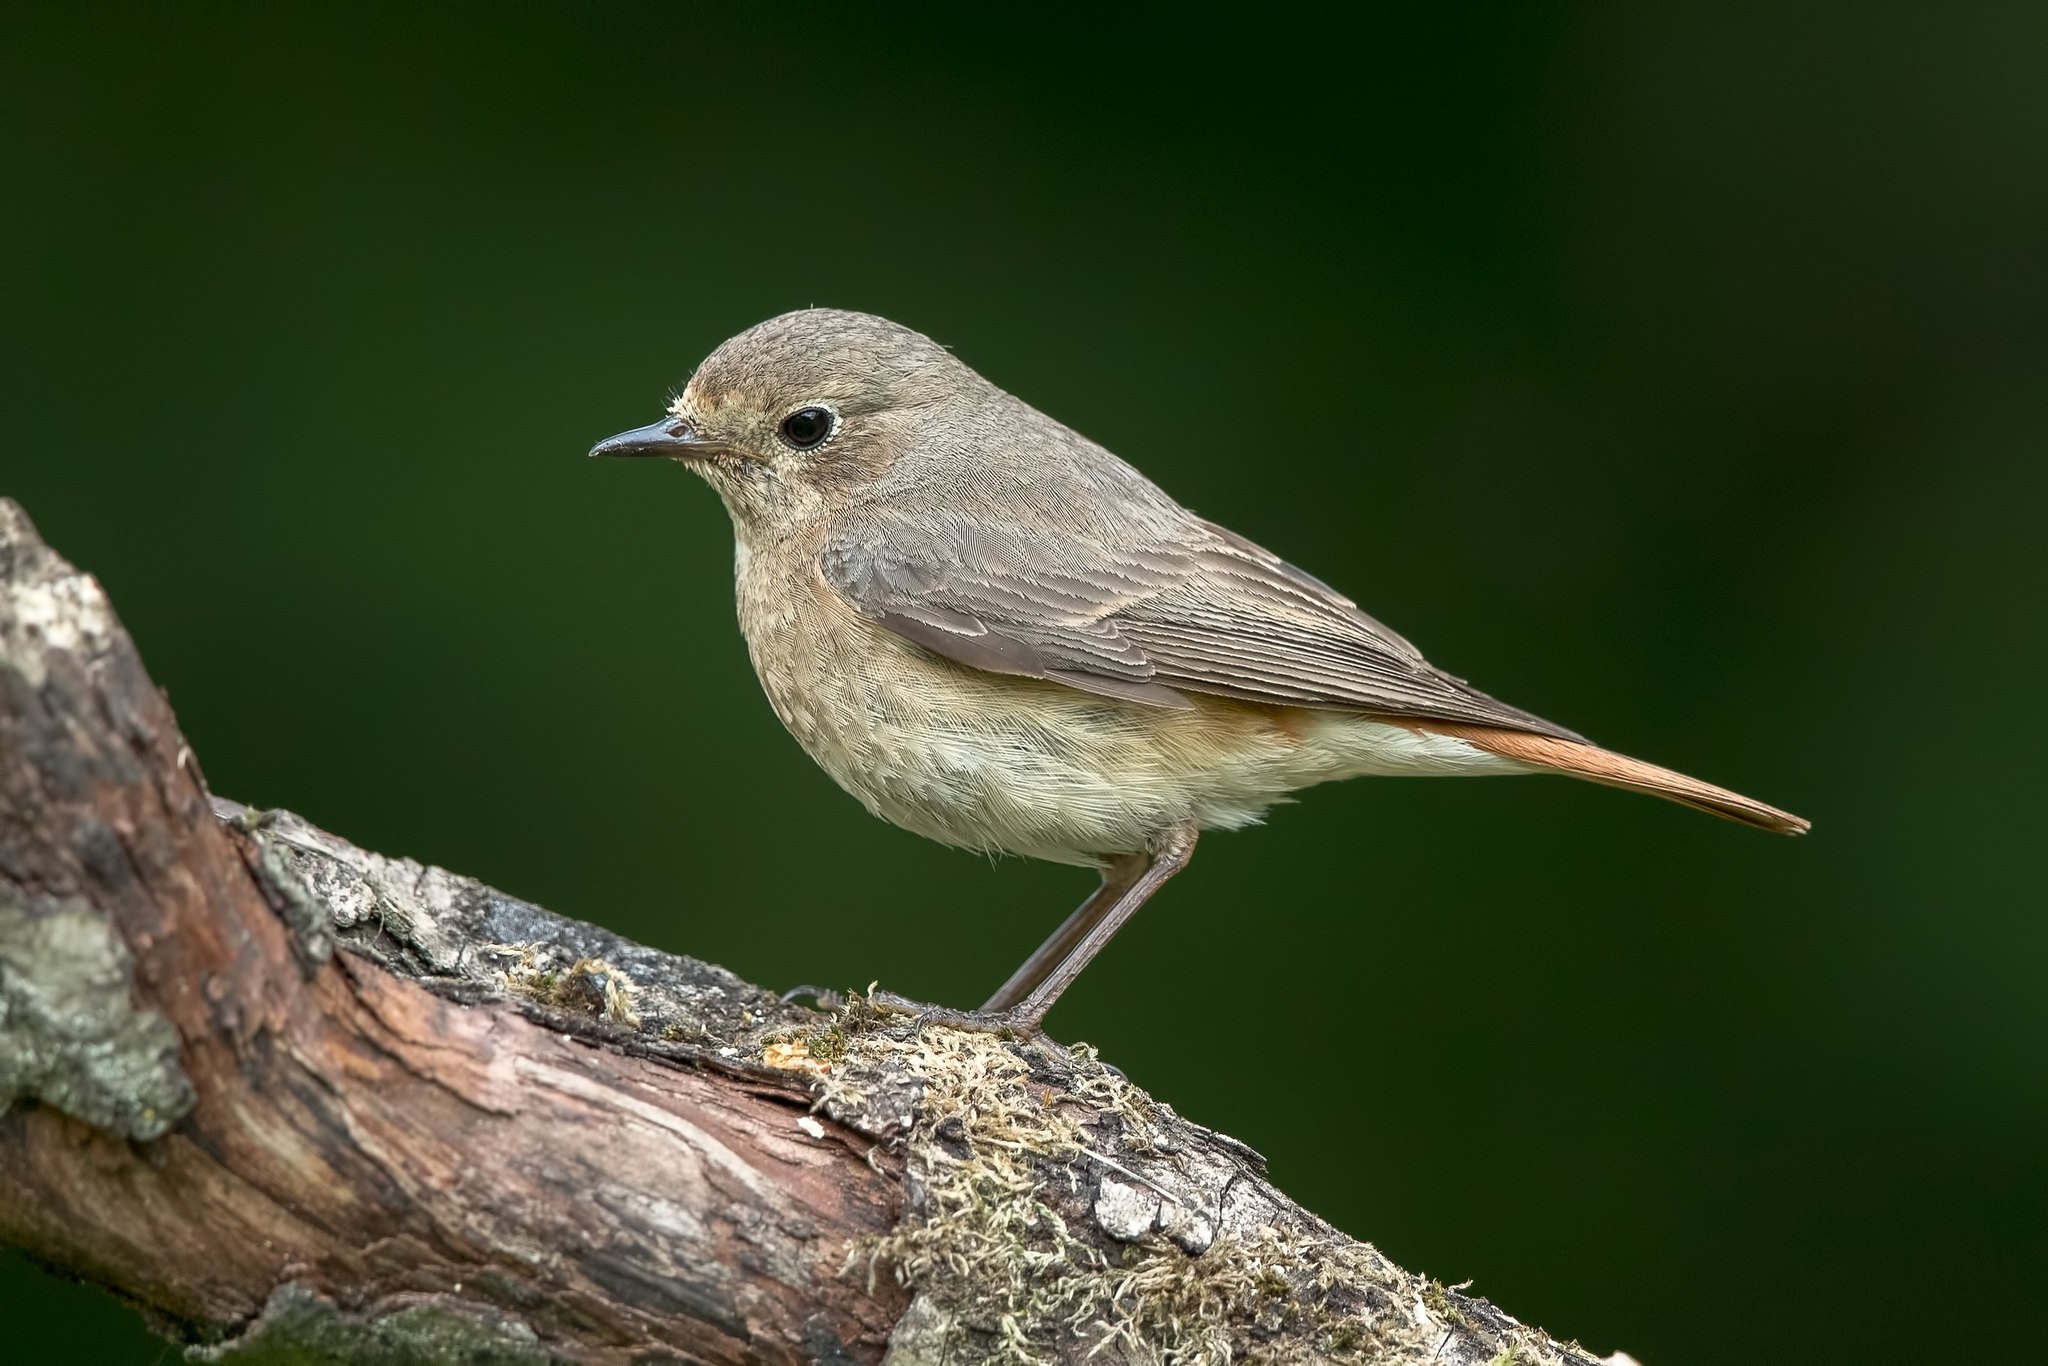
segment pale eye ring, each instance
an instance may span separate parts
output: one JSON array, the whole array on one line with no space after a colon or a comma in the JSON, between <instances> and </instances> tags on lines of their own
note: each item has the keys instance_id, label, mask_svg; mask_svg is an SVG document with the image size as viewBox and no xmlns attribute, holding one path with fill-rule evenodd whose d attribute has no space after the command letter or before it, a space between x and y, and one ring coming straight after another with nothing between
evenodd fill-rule
<instances>
[{"instance_id":1,"label":"pale eye ring","mask_svg":"<svg viewBox=\"0 0 2048 1366\"><path fill-rule=\"evenodd\" d=\"M817 447L831 434L834 424L833 415L828 409L813 405L799 409L785 417L780 425L780 431L783 438L798 450L808 450Z\"/></svg>"}]
</instances>

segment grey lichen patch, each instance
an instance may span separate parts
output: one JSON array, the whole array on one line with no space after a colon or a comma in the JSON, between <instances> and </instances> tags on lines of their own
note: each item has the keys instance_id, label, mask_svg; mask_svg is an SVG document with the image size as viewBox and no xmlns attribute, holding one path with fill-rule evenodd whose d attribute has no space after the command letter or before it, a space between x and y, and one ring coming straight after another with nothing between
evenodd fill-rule
<instances>
[{"instance_id":1,"label":"grey lichen patch","mask_svg":"<svg viewBox=\"0 0 2048 1366\"><path fill-rule=\"evenodd\" d=\"M274 848L318 905L338 945L457 1000L508 998L551 1027L614 1039L630 1034L637 1045L675 1056L712 1055L729 1061L752 1055L762 1035L804 1022L810 1014L712 964L647 948L596 926L567 919L441 868L364 851L286 811L269 811L252 821L246 808L215 798L215 812L233 829L255 826L266 848Z\"/></svg>"},{"instance_id":2,"label":"grey lichen patch","mask_svg":"<svg viewBox=\"0 0 2048 1366\"><path fill-rule=\"evenodd\" d=\"M10 500L0 499L0 563L24 553L28 558L26 565L11 565L7 574L0 577L0 666L20 672L30 688L41 688L47 682L51 657L63 655L91 658L107 651L119 629L104 591L91 576L72 569L38 540L22 509Z\"/></svg>"},{"instance_id":3,"label":"grey lichen patch","mask_svg":"<svg viewBox=\"0 0 2048 1366\"><path fill-rule=\"evenodd\" d=\"M1123 1182L1111 1176L1101 1178L1093 1210L1096 1223L1111 1237L1124 1242L1135 1241L1158 1229L1163 1202L1159 1194L1143 1184Z\"/></svg>"},{"instance_id":4,"label":"grey lichen patch","mask_svg":"<svg viewBox=\"0 0 2048 1366\"><path fill-rule=\"evenodd\" d=\"M308 974L332 957L335 941L332 917L326 904L307 881L291 848L263 833L271 818L266 814L249 809L232 823L250 838L255 854L251 867L267 899L292 933L294 950L304 973Z\"/></svg>"},{"instance_id":5,"label":"grey lichen patch","mask_svg":"<svg viewBox=\"0 0 2048 1366\"><path fill-rule=\"evenodd\" d=\"M1241 1146L1182 1121L1080 1047L1017 1046L987 1034L881 1020L854 1001L837 1025L844 1049L815 1087L821 1108L843 1122L900 1146L906 1160L910 1207L896 1229L852 1244L840 1272L871 1281L890 1275L916 1292L913 1307L893 1338L886 1366L985 1363L1028 1366L1077 1361L1215 1366L1226 1363L1433 1362L1478 1366L1508 1350L1529 1366L1589 1361L1495 1311L1479 1326L1459 1310L1481 1302L1452 1297L1308 1215L1257 1180Z\"/></svg>"},{"instance_id":6,"label":"grey lichen patch","mask_svg":"<svg viewBox=\"0 0 2048 1366\"><path fill-rule=\"evenodd\" d=\"M20 1098L36 1099L108 1132L141 1141L160 1137L192 1108L196 1093L178 1063L178 1036L166 1019L133 1003L130 953L106 921L81 900L14 899L0 888L0 1112Z\"/></svg>"},{"instance_id":7,"label":"grey lichen patch","mask_svg":"<svg viewBox=\"0 0 2048 1366\"><path fill-rule=\"evenodd\" d=\"M373 1313L350 1313L296 1281L273 1290L260 1316L240 1336L225 1344L186 1349L187 1360L236 1366L545 1366L559 1359L544 1348L529 1325L487 1306L443 1297L423 1297Z\"/></svg>"},{"instance_id":8,"label":"grey lichen patch","mask_svg":"<svg viewBox=\"0 0 2048 1366\"><path fill-rule=\"evenodd\" d=\"M959 1330L951 1317L929 1295L917 1295L891 1332L885 1366L951 1366L955 1359L950 1343Z\"/></svg>"}]
</instances>

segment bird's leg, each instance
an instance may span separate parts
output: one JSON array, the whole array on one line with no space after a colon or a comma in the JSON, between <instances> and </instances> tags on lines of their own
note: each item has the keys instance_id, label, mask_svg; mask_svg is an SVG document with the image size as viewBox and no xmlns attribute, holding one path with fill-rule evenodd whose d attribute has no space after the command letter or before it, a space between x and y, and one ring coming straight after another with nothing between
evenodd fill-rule
<instances>
[{"instance_id":1,"label":"bird's leg","mask_svg":"<svg viewBox=\"0 0 2048 1366\"><path fill-rule=\"evenodd\" d=\"M1150 862L1150 854L1138 853L1117 856L1103 863L1100 886L1048 937L981 1008L985 1012L1004 1011L1016 1005L1034 991L1072 952L1075 946L1118 902L1142 876Z\"/></svg>"},{"instance_id":2,"label":"bird's leg","mask_svg":"<svg viewBox=\"0 0 2048 1366\"><path fill-rule=\"evenodd\" d=\"M1061 993L1159 887L1189 862L1198 831L1191 825L1160 832L1145 854L1118 857L1105 865L1102 886L1041 945L982 1010L962 1011L923 1005L885 991L870 998L879 1006L917 1015L923 1021L971 1030L1039 1037L1044 1017Z\"/></svg>"},{"instance_id":3,"label":"bird's leg","mask_svg":"<svg viewBox=\"0 0 2048 1366\"><path fill-rule=\"evenodd\" d=\"M1075 935L1073 947L1016 1004L1000 1011L998 1017L1006 1027L1028 1034L1037 1033L1043 1019L1059 996L1127 921L1169 877L1181 870L1191 858L1198 831L1190 824L1163 832L1152 843L1149 860L1137 878ZM1065 924L1053 937L1056 942L1069 933ZM1047 953L1052 941L1032 959Z\"/></svg>"}]
</instances>

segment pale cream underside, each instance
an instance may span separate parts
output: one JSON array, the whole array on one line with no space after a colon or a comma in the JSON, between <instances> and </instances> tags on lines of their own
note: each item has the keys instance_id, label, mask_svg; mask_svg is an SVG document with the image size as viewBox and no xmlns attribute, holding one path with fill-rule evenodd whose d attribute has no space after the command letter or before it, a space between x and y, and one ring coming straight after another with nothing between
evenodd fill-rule
<instances>
[{"instance_id":1,"label":"pale cream underside","mask_svg":"<svg viewBox=\"0 0 2048 1366\"><path fill-rule=\"evenodd\" d=\"M1527 773L1531 767L1484 752L1466 742L1340 712L1300 709L1270 710L1197 694L1192 711L1150 707L1096 696L1057 684L989 674L942 660L855 615L822 580L772 589L741 548L738 567L739 615L757 671L776 713L815 761L878 817L947 844L1080 864L1144 848L1155 833L1190 821L1202 828L1236 828L1258 821L1266 808L1304 786L1365 774L1420 776Z\"/></svg>"}]
</instances>

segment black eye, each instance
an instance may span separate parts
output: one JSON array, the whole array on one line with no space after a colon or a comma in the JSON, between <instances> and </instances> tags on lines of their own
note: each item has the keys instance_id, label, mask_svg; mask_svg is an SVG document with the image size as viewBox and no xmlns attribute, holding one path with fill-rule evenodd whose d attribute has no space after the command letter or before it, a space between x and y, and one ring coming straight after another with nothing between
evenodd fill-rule
<instances>
[{"instance_id":1,"label":"black eye","mask_svg":"<svg viewBox=\"0 0 2048 1366\"><path fill-rule=\"evenodd\" d=\"M787 416L781 424L780 430L785 439L798 449L810 449L821 443L832 431L832 414L824 408L812 406L801 409Z\"/></svg>"}]
</instances>

